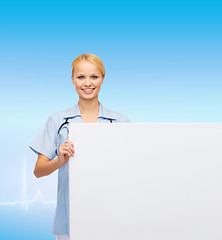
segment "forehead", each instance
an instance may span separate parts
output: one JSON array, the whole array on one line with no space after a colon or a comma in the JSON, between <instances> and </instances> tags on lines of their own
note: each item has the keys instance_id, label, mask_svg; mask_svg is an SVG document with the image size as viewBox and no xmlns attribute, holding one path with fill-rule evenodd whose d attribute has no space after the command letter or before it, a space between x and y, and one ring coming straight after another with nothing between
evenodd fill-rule
<instances>
[{"instance_id":1,"label":"forehead","mask_svg":"<svg viewBox=\"0 0 222 240\"><path fill-rule=\"evenodd\" d=\"M96 65L93 64L87 61L83 60L81 61L77 64L76 65L74 69L74 73L86 73L84 74L91 73L100 73L100 72Z\"/></svg>"}]
</instances>

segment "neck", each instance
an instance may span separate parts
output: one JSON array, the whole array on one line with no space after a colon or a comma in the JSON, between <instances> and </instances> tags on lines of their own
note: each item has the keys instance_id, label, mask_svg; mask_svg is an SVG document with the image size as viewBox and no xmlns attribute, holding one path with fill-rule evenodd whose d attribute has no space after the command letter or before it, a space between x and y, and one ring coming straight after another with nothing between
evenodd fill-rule
<instances>
[{"instance_id":1,"label":"neck","mask_svg":"<svg viewBox=\"0 0 222 240\"><path fill-rule=\"evenodd\" d=\"M98 113L99 111L99 105L98 96L97 98L88 100L86 99L79 98L79 102L78 103L81 114L92 113Z\"/></svg>"}]
</instances>

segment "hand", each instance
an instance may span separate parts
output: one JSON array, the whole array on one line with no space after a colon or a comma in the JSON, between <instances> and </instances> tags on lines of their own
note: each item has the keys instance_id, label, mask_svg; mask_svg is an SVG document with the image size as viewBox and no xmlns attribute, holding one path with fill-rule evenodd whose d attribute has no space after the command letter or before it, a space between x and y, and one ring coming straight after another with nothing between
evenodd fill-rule
<instances>
[{"instance_id":1,"label":"hand","mask_svg":"<svg viewBox=\"0 0 222 240\"><path fill-rule=\"evenodd\" d=\"M64 164L68 161L71 156L74 156L75 151L74 150L74 144L71 142L73 141L67 140L65 143L60 145L59 149L58 160L59 166L65 165Z\"/></svg>"}]
</instances>

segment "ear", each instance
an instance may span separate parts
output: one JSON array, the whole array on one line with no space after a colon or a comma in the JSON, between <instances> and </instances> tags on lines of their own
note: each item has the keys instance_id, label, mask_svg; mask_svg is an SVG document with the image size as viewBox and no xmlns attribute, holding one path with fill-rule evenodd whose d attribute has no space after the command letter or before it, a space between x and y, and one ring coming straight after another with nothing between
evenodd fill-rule
<instances>
[{"instance_id":1,"label":"ear","mask_svg":"<svg viewBox=\"0 0 222 240\"><path fill-rule=\"evenodd\" d=\"M72 82L74 86L75 84L75 80L73 76L71 76Z\"/></svg>"},{"instance_id":2,"label":"ear","mask_svg":"<svg viewBox=\"0 0 222 240\"><path fill-rule=\"evenodd\" d=\"M102 84L105 77L104 75L102 78Z\"/></svg>"}]
</instances>

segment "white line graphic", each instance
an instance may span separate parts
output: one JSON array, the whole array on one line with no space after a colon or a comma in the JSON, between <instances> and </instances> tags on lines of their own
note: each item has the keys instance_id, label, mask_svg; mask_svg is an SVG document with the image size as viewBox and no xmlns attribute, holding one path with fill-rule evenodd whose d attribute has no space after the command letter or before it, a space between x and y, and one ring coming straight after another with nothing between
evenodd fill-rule
<instances>
[{"instance_id":1,"label":"white line graphic","mask_svg":"<svg viewBox=\"0 0 222 240\"><path fill-rule=\"evenodd\" d=\"M36 199L40 199L41 202L46 205L49 204L54 204L57 202L52 200L48 201L44 200L44 199L40 191L39 191L33 199L29 200L27 200L26 193L26 172L25 157L24 159L24 164L23 181L23 196L21 201L7 202L0 202L0 205L8 205L8 206L12 205L21 204L24 209L27 210L28 208L28 204L32 203L36 201L38 200Z\"/></svg>"}]
</instances>

